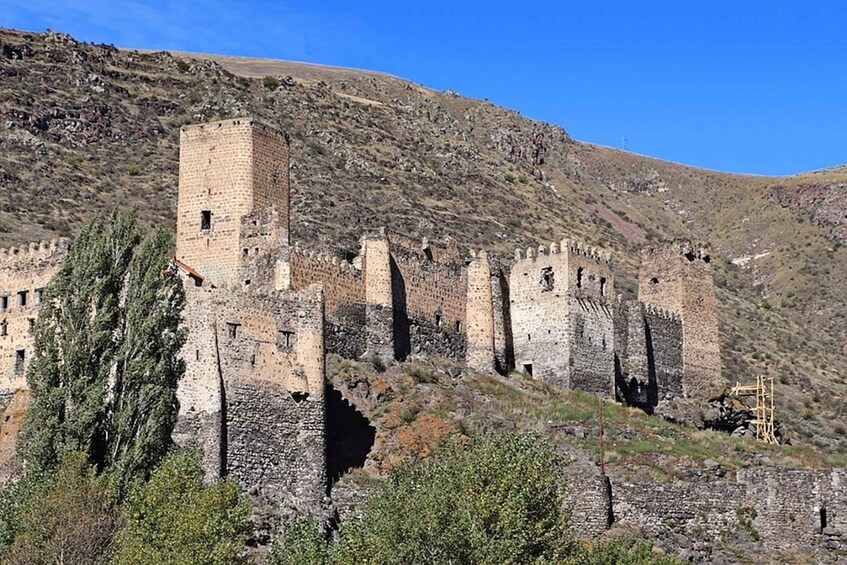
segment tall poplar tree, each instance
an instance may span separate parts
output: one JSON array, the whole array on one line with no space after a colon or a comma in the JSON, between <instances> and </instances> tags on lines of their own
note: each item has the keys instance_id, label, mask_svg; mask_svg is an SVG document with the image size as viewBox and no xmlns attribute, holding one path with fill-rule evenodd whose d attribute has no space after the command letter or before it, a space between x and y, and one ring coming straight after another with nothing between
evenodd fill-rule
<instances>
[{"instance_id":1,"label":"tall poplar tree","mask_svg":"<svg viewBox=\"0 0 847 565\"><path fill-rule=\"evenodd\" d=\"M43 305L35 327L35 352L26 375L33 399L19 437L19 451L27 462L49 470L56 467L66 452L81 451L98 470L111 469L119 474L121 484L150 472L170 446L178 408L176 388L185 366L178 356L186 335L179 325L185 298L179 278L164 275L170 258L171 235L160 228L146 237L134 214L113 213L106 224L100 217L90 222L80 233L50 284L45 288Z\"/></svg>"}]
</instances>

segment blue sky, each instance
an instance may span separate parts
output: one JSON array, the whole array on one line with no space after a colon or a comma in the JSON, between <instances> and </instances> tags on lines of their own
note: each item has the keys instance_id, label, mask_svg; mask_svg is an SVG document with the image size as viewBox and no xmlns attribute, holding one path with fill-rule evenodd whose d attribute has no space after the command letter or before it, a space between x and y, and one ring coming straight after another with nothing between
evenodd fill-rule
<instances>
[{"instance_id":1,"label":"blue sky","mask_svg":"<svg viewBox=\"0 0 847 565\"><path fill-rule=\"evenodd\" d=\"M386 71L438 89L451 89L467 96L485 98L529 116L562 125L576 139L620 147L625 137L631 151L714 169L765 174L785 174L847 163L847 2L774 0L644 1L449 2L232 0L111 0L0 0L0 26L39 31L49 28L70 33L78 39L132 47L183 50L290 59Z\"/></svg>"}]
</instances>

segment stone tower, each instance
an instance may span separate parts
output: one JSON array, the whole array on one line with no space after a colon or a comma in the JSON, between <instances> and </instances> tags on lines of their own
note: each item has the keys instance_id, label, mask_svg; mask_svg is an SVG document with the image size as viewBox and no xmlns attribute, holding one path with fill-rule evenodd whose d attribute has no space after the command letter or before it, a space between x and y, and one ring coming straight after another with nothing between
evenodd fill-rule
<instances>
[{"instance_id":1,"label":"stone tower","mask_svg":"<svg viewBox=\"0 0 847 565\"><path fill-rule=\"evenodd\" d=\"M709 256L705 248L679 241L653 247L647 247L642 250L642 260L639 278L639 300L678 313L681 317L683 329L683 392L687 397L707 397L721 385L721 365L716 300Z\"/></svg>"},{"instance_id":2,"label":"stone tower","mask_svg":"<svg viewBox=\"0 0 847 565\"><path fill-rule=\"evenodd\" d=\"M289 154L287 141L281 133L246 118L239 118L210 123L185 126L181 129L177 229L177 259L197 270L215 286L239 284L239 271L246 259L289 243Z\"/></svg>"}]
</instances>

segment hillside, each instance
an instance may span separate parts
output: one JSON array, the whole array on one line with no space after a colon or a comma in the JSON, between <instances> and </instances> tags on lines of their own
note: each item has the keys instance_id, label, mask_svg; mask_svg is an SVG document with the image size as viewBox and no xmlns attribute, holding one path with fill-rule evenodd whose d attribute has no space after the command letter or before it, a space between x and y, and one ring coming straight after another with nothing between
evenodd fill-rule
<instances>
[{"instance_id":1,"label":"hillside","mask_svg":"<svg viewBox=\"0 0 847 565\"><path fill-rule=\"evenodd\" d=\"M673 236L709 241L715 250L726 382L746 381L763 372L778 378L778 415L793 442L843 449L845 444L844 369L847 364L847 308L842 291L847 272L847 171L844 167L781 178L736 175L702 170L573 140L562 128L529 119L515 112L450 92L438 92L390 75L287 62L118 50L108 46L83 44L56 32L41 35L2 30L0 42L0 246L74 233L86 218L117 206L136 207L146 222L174 224L179 127L189 123L248 114L286 131L291 137L294 238L310 244L355 249L360 233L383 224L418 236L453 237L465 245L510 255L515 247L535 245L568 236L614 252L622 294L634 294L640 244Z\"/></svg>"}]
</instances>

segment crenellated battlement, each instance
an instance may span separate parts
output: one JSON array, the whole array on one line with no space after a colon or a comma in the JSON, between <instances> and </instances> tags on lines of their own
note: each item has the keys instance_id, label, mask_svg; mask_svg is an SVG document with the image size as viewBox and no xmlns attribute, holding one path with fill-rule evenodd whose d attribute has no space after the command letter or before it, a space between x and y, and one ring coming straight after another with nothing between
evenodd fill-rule
<instances>
[{"instance_id":1,"label":"crenellated battlement","mask_svg":"<svg viewBox=\"0 0 847 565\"><path fill-rule=\"evenodd\" d=\"M708 243L700 242L695 242L685 239L676 239L659 244L655 244L643 247L641 253L643 260L650 260L654 258L663 257L667 258L672 257L684 258L687 262L693 262L698 261L709 264L711 260Z\"/></svg>"},{"instance_id":2,"label":"crenellated battlement","mask_svg":"<svg viewBox=\"0 0 847 565\"><path fill-rule=\"evenodd\" d=\"M677 322L681 321L680 315L672 310L648 303L641 303L646 314L665 319Z\"/></svg>"},{"instance_id":3,"label":"crenellated battlement","mask_svg":"<svg viewBox=\"0 0 847 565\"><path fill-rule=\"evenodd\" d=\"M339 272L357 275L361 273L361 266L357 266L353 262L342 259L335 255L325 250L307 248L298 241L291 248L291 253L299 256L335 269Z\"/></svg>"},{"instance_id":4,"label":"crenellated battlement","mask_svg":"<svg viewBox=\"0 0 847 565\"><path fill-rule=\"evenodd\" d=\"M604 266L611 270L613 267L613 263L611 253L601 250L578 241L565 238L558 242L552 242L547 245L540 245L537 247L529 247L525 249L517 248L514 257L515 262L527 261L536 259L540 257L563 254L568 254L575 256L583 257L591 261Z\"/></svg>"},{"instance_id":5,"label":"crenellated battlement","mask_svg":"<svg viewBox=\"0 0 847 565\"><path fill-rule=\"evenodd\" d=\"M37 242L33 242L22 246L5 248L0 248L0 263L5 263L9 264L18 261L22 261L36 259L47 259L54 255L66 253L70 247L71 241L69 238L58 238L60 239L44 240Z\"/></svg>"}]
</instances>

